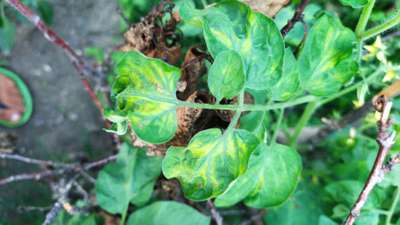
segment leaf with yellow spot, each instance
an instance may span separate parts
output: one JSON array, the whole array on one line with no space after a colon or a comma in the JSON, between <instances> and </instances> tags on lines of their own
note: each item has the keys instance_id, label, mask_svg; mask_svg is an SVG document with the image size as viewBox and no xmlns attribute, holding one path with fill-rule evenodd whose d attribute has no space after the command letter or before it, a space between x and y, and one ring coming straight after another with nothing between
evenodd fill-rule
<instances>
[{"instance_id":1,"label":"leaf with yellow spot","mask_svg":"<svg viewBox=\"0 0 400 225\"><path fill-rule=\"evenodd\" d=\"M352 78L358 72L358 62L353 50L359 44L355 35L351 30L343 26L337 17L327 14L318 19L310 31L299 57L300 85L307 91L316 96L326 96L334 93L340 90L342 86Z\"/></svg>"},{"instance_id":2,"label":"leaf with yellow spot","mask_svg":"<svg viewBox=\"0 0 400 225\"><path fill-rule=\"evenodd\" d=\"M244 75L242 60L240 55L234 51L229 50L220 53L216 58L209 71L208 76L208 85L211 92L217 99L218 103L222 98L226 98L230 99L238 95L243 88L245 80L245 73Z\"/></svg>"},{"instance_id":3,"label":"leaf with yellow spot","mask_svg":"<svg viewBox=\"0 0 400 225\"><path fill-rule=\"evenodd\" d=\"M149 58L138 52L118 52L113 55L113 59L116 65L114 71L117 76L112 88L113 94L116 99L116 112L122 114L126 115L131 126L136 135L141 139L147 142L156 144L168 142L174 135L177 129L176 106L176 88L177 82L180 76L180 70L158 59Z\"/></svg>"},{"instance_id":4,"label":"leaf with yellow spot","mask_svg":"<svg viewBox=\"0 0 400 225\"><path fill-rule=\"evenodd\" d=\"M284 42L279 30L272 20L260 13L254 12L246 5L242 3L234 1L229 1L218 4L210 9L208 11L204 17L203 28L204 35L208 49L214 58L223 51L229 50L233 50L239 53L242 57L246 79L245 87L257 90L267 90L274 86L277 82L281 74L282 65L284 53Z\"/></svg>"},{"instance_id":5,"label":"leaf with yellow spot","mask_svg":"<svg viewBox=\"0 0 400 225\"><path fill-rule=\"evenodd\" d=\"M285 49L285 53L284 60L282 76L277 84L272 88L271 93L272 99L276 101L286 101L294 97L295 97L301 93L301 89L299 83L299 78L298 63L294 55L290 49Z\"/></svg>"},{"instance_id":6,"label":"leaf with yellow spot","mask_svg":"<svg viewBox=\"0 0 400 225\"><path fill-rule=\"evenodd\" d=\"M295 189L298 183L302 169L302 164L300 156L295 150L283 145L275 144L268 146L264 144L260 144L254 151L250 157L248 167L245 173L240 176L234 181L230 185L224 193L216 198L215 203L217 207L227 207L235 204L243 200L247 206L257 208L263 208L276 206L281 204L288 199Z\"/></svg>"},{"instance_id":7,"label":"leaf with yellow spot","mask_svg":"<svg viewBox=\"0 0 400 225\"><path fill-rule=\"evenodd\" d=\"M250 155L259 143L256 137L247 131L239 129L232 130L222 134L221 130L215 128L199 132L192 139L187 147L170 147L163 161L162 170L165 177L169 179L176 178L180 181L185 196L189 199L198 201L213 198L225 191L229 184L239 176L245 172Z\"/></svg>"}]
</instances>

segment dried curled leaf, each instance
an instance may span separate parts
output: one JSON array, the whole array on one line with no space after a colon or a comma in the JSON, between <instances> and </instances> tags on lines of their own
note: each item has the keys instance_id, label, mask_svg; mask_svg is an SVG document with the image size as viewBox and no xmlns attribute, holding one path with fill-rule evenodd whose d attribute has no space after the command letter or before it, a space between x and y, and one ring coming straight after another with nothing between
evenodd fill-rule
<instances>
[{"instance_id":1,"label":"dried curled leaf","mask_svg":"<svg viewBox=\"0 0 400 225\"><path fill-rule=\"evenodd\" d=\"M243 0L243 2L247 4L254 10L260 12L269 17L274 17L280 10L282 8L291 1L289 0Z\"/></svg>"},{"instance_id":2,"label":"dried curled leaf","mask_svg":"<svg viewBox=\"0 0 400 225\"><path fill-rule=\"evenodd\" d=\"M175 136L171 141L166 144L168 145L179 146L183 146L187 145L189 141L193 134L192 131L193 124L195 123L200 116L202 112L202 109L199 109L187 107L180 107L177 109L177 113L178 127ZM185 101L192 102L196 102L197 92L195 92Z\"/></svg>"}]
</instances>

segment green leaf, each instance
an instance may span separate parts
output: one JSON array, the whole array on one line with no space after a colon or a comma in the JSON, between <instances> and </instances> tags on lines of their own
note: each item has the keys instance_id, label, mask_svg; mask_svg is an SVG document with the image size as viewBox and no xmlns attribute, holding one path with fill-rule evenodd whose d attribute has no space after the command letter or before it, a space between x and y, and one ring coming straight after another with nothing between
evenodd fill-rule
<instances>
[{"instance_id":1,"label":"green leaf","mask_svg":"<svg viewBox=\"0 0 400 225\"><path fill-rule=\"evenodd\" d=\"M173 138L177 128L176 103L176 86L180 76L180 70L158 59L149 58L138 52L131 52L127 53L119 52L113 55L115 64L115 71L117 77L112 89L117 101L117 107L116 112L122 114L126 114L129 120L131 126L137 136L144 141L156 144L164 143Z\"/></svg>"},{"instance_id":2,"label":"green leaf","mask_svg":"<svg viewBox=\"0 0 400 225\"><path fill-rule=\"evenodd\" d=\"M144 208L135 211L129 218L127 225L191 225L210 225L210 218L200 213L194 209L186 205L177 202L169 201L158 201Z\"/></svg>"},{"instance_id":3,"label":"green leaf","mask_svg":"<svg viewBox=\"0 0 400 225\"><path fill-rule=\"evenodd\" d=\"M357 219L355 223L355 225L378 225L379 223L380 214L378 212L374 211L365 211L361 213L361 215Z\"/></svg>"},{"instance_id":4,"label":"green leaf","mask_svg":"<svg viewBox=\"0 0 400 225\"><path fill-rule=\"evenodd\" d=\"M387 187L391 185L395 186L400 187L400 167L399 165L395 165L390 172L386 175L384 180L378 186Z\"/></svg>"},{"instance_id":5,"label":"green leaf","mask_svg":"<svg viewBox=\"0 0 400 225\"><path fill-rule=\"evenodd\" d=\"M195 3L191 0L175 0L174 3L175 3L175 7L174 9L178 11L182 21L179 23L179 27L182 31L185 37L186 36L195 36L201 34L203 22L202 17L206 11L207 10L204 10L196 9Z\"/></svg>"},{"instance_id":6,"label":"green leaf","mask_svg":"<svg viewBox=\"0 0 400 225\"><path fill-rule=\"evenodd\" d=\"M270 118L266 111L265 112L254 111L248 113L240 118L240 128L248 131L255 135L260 141L261 142L265 140L267 135L267 129L270 122Z\"/></svg>"},{"instance_id":7,"label":"green leaf","mask_svg":"<svg viewBox=\"0 0 400 225\"><path fill-rule=\"evenodd\" d=\"M318 224L320 216L322 215L322 206L319 201L319 197L318 192L311 191L311 188L307 186L308 187L299 187L295 194L284 204L282 206L270 209L264 218L265 223L269 225L309 225Z\"/></svg>"},{"instance_id":8,"label":"green leaf","mask_svg":"<svg viewBox=\"0 0 400 225\"><path fill-rule=\"evenodd\" d=\"M229 50L219 53L214 62L209 70L208 77L208 85L211 92L217 99L217 102L219 102L224 98L230 99L238 95L243 88L245 80L245 75L243 70L243 66L241 56L234 51Z\"/></svg>"},{"instance_id":9,"label":"green leaf","mask_svg":"<svg viewBox=\"0 0 400 225\"><path fill-rule=\"evenodd\" d=\"M153 1L145 0L118 0L118 3L119 7L124 15L130 22L134 23L139 21L141 17L151 10L152 7L159 3L159 0L151 0Z\"/></svg>"},{"instance_id":10,"label":"green leaf","mask_svg":"<svg viewBox=\"0 0 400 225\"><path fill-rule=\"evenodd\" d=\"M95 47L88 47L84 49L84 54L87 56L96 60L96 63L100 64L104 63L105 59L105 53L103 48Z\"/></svg>"},{"instance_id":11,"label":"green leaf","mask_svg":"<svg viewBox=\"0 0 400 225\"><path fill-rule=\"evenodd\" d=\"M286 49L284 59L282 76L277 84L272 88L271 95L272 99L276 101L286 101L298 95L300 91L299 78L298 62L293 54L290 49Z\"/></svg>"},{"instance_id":12,"label":"green leaf","mask_svg":"<svg viewBox=\"0 0 400 225\"><path fill-rule=\"evenodd\" d=\"M350 208L357 199L364 185L363 182L352 180L345 180L331 183L325 187L325 191L329 200L327 200L337 204L342 204L346 206L350 209ZM375 188L371 193L368 198L367 202L363 208L363 210L369 210L380 206L382 199L379 189Z\"/></svg>"},{"instance_id":13,"label":"green leaf","mask_svg":"<svg viewBox=\"0 0 400 225\"><path fill-rule=\"evenodd\" d=\"M338 18L330 15L324 15L317 21L311 29L306 40L304 47L300 53L299 60L300 82L303 88L310 93L317 96L326 96L334 93L340 90L340 88L354 76L358 70L357 57L354 56L353 49L357 42L355 34L349 29L343 26Z\"/></svg>"},{"instance_id":14,"label":"green leaf","mask_svg":"<svg viewBox=\"0 0 400 225\"><path fill-rule=\"evenodd\" d=\"M215 128L202 131L194 136L186 148L170 147L163 161L162 169L165 177L169 179L173 178L177 178L181 183L185 196L192 200L206 200L217 196L223 192L233 180L245 172L251 152L257 147L258 143L257 138L247 131L238 129L227 133L222 134L220 129Z\"/></svg>"},{"instance_id":15,"label":"green leaf","mask_svg":"<svg viewBox=\"0 0 400 225\"><path fill-rule=\"evenodd\" d=\"M276 84L281 74L282 64L284 53L284 46L283 39L279 30L271 19L259 13L252 12L248 6L242 3L234 1L228 1L217 5L210 10L205 17L203 28L204 35L208 49L214 58L220 53L226 50L235 50L240 54L243 60L245 73L247 77L245 86L250 89L263 90L269 89Z\"/></svg>"},{"instance_id":16,"label":"green leaf","mask_svg":"<svg viewBox=\"0 0 400 225\"><path fill-rule=\"evenodd\" d=\"M361 8L367 4L368 2L368 0L340 0L340 1L343 5L350 6L353 8Z\"/></svg>"},{"instance_id":17,"label":"green leaf","mask_svg":"<svg viewBox=\"0 0 400 225\"><path fill-rule=\"evenodd\" d=\"M3 17L1 18L2 22L2 26L0 26L0 49L3 53L7 55L10 54L15 42L16 31L16 27L14 23L10 22L6 17Z\"/></svg>"},{"instance_id":18,"label":"green leaf","mask_svg":"<svg viewBox=\"0 0 400 225\"><path fill-rule=\"evenodd\" d=\"M319 219L319 221L318 225L337 225L337 223L336 223L328 217L324 215L321 215Z\"/></svg>"},{"instance_id":19,"label":"green leaf","mask_svg":"<svg viewBox=\"0 0 400 225\"><path fill-rule=\"evenodd\" d=\"M146 203L151 197L156 179L157 179L161 172L161 158L157 157L147 157L144 149L138 149L134 148L128 144L124 143L121 148L116 162L110 164L101 170L96 181L96 197L100 206L107 211L114 214L117 213L123 214L130 203L140 206Z\"/></svg>"},{"instance_id":20,"label":"green leaf","mask_svg":"<svg viewBox=\"0 0 400 225\"><path fill-rule=\"evenodd\" d=\"M53 16L54 14L52 5L49 1L45 0L39 0L36 6L39 13L41 17L46 24L51 25L53 21Z\"/></svg>"},{"instance_id":21,"label":"green leaf","mask_svg":"<svg viewBox=\"0 0 400 225\"><path fill-rule=\"evenodd\" d=\"M69 216L66 212L61 212L52 224L53 225L97 225L96 221L96 217L93 215L86 216L80 215Z\"/></svg>"},{"instance_id":22,"label":"green leaf","mask_svg":"<svg viewBox=\"0 0 400 225\"><path fill-rule=\"evenodd\" d=\"M265 208L279 205L286 201L296 188L301 174L302 166L301 159L299 155L295 150L283 145L277 144L270 146L261 143L252 154L250 158L248 167L245 173L232 182L227 190L221 195L216 198L215 204L219 207L226 207L231 206L243 200L247 206L257 208Z\"/></svg>"}]
</instances>

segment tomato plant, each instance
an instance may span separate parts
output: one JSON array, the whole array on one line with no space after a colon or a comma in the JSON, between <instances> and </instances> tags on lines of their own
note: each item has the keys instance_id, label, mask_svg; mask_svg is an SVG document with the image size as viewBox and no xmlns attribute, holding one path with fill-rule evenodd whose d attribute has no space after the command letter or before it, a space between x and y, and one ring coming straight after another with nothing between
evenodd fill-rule
<instances>
[{"instance_id":1,"label":"tomato plant","mask_svg":"<svg viewBox=\"0 0 400 225\"><path fill-rule=\"evenodd\" d=\"M395 29L400 22L400 14L397 10L390 11L391 16L378 24L373 10L377 5L375 0L342 0L332 3L302 0L283 8L285 1L271 1L280 13L270 18L271 13L253 7L252 1L223 0L219 1L193 0L161 1L131 1L119 0L118 3L126 23L137 22L125 28L125 43L107 59L101 49L87 49L87 54L95 57L98 64L110 61L109 82L109 102L91 94L107 122L104 130L117 139L118 152L97 175L94 185L95 206L100 208L84 213L60 213L54 222L58 224L100 224L111 217L116 224L139 225L205 225L209 224L328 225L338 224L387 225L400 224L399 147L397 141L399 101L392 98L400 93L399 82L394 81L400 69L398 54L400 48ZM355 21L344 19L341 9L358 13ZM67 50L78 70L86 67ZM72 204L77 207L90 207L89 202L81 199ZM399 7L397 3L384 2L384 6ZM88 71L80 71L84 81ZM81 168L92 168L90 163Z\"/></svg>"}]
</instances>

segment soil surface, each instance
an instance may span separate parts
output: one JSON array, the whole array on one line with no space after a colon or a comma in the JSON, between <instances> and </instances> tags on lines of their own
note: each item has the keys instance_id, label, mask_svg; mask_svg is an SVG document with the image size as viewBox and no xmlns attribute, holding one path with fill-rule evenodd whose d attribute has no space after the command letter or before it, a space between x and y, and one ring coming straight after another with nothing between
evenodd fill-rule
<instances>
[{"instance_id":1,"label":"soil surface","mask_svg":"<svg viewBox=\"0 0 400 225\"><path fill-rule=\"evenodd\" d=\"M18 129L8 129L0 127L0 132L14 133L17 138L17 144L16 153L40 159L49 159L68 162L75 161L80 157L97 158L110 153L110 137L102 131L102 121L99 113L85 91L79 77L63 51L49 43L30 23L18 24L18 33L15 47L9 57L0 56L0 61L4 60L8 63L6 67L20 75L26 82L32 93L34 101L34 113L28 124ZM54 11L53 28L76 49L82 50L86 47L103 47L106 51L120 43L121 36L119 32L120 22L115 1L105 0L52 0ZM50 191L45 183L40 184L28 181L9 185L0 188L0 224L37 224L31 219L43 219L43 213L18 211L17 206L40 206L47 207L51 202ZM15 162L0 160L0 178L23 172L34 172L40 169Z\"/></svg>"}]
</instances>

